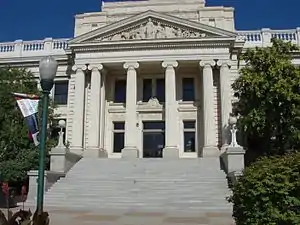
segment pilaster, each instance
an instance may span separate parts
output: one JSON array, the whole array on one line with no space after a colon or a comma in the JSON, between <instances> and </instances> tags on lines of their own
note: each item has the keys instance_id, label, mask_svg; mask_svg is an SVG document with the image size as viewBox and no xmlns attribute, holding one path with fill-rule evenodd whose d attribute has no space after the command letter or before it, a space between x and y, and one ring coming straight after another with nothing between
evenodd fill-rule
<instances>
[{"instance_id":1,"label":"pilaster","mask_svg":"<svg viewBox=\"0 0 300 225\"><path fill-rule=\"evenodd\" d=\"M163 150L163 158L179 158L178 137L177 139L178 133L178 115L177 111L176 90L176 74L175 69L178 65L178 61L165 61L162 63L162 67L165 68L165 105L165 126L166 124L165 133L165 147Z\"/></svg>"},{"instance_id":2,"label":"pilaster","mask_svg":"<svg viewBox=\"0 0 300 225\"><path fill-rule=\"evenodd\" d=\"M204 70L202 72L203 80L202 78L203 101L203 109L204 139L204 144L202 154L202 156L213 156L218 154L219 153L218 149L216 145L217 141L216 134L215 122L214 105L215 104L214 99L213 75L213 68L216 64L217 63L213 60L203 60L199 62L200 67Z\"/></svg>"}]
</instances>

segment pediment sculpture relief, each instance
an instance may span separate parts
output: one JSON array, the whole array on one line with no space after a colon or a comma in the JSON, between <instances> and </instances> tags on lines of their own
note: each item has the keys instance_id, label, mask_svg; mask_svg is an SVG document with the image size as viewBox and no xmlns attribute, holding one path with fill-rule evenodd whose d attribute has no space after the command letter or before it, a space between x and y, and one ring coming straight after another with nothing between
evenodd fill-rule
<instances>
[{"instance_id":1,"label":"pediment sculpture relief","mask_svg":"<svg viewBox=\"0 0 300 225\"><path fill-rule=\"evenodd\" d=\"M204 33L198 32L180 28L175 28L171 26L163 24L159 22L153 22L151 18L149 18L147 22L148 23L143 24L138 27L128 31L124 31L113 35L108 37L100 38L101 41L109 41L132 40L142 40L161 39L184 38L204 38L208 34Z\"/></svg>"}]
</instances>

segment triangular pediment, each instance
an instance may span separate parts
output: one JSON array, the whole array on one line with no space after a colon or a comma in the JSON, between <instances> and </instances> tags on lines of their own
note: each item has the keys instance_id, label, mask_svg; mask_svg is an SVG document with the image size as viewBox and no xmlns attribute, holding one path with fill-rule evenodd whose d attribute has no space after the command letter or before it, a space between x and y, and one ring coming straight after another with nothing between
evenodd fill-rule
<instances>
[{"instance_id":1,"label":"triangular pediment","mask_svg":"<svg viewBox=\"0 0 300 225\"><path fill-rule=\"evenodd\" d=\"M78 44L83 44L104 42L112 42L152 40L181 39L196 39L219 38L234 38L237 36L235 33L218 28L176 17L152 11L148 11L109 25L105 26L84 34L73 39L69 43L70 46Z\"/></svg>"}]
</instances>

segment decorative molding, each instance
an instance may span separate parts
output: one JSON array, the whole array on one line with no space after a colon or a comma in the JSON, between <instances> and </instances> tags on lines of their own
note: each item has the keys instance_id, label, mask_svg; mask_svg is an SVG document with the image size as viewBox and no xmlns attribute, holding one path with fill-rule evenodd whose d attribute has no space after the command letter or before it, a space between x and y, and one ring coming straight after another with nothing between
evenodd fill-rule
<instances>
[{"instance_id":1,"label":"decorative molding","mask_svg":"<svg viewBox=\"0 0 300 225\"><path fill-rule=\"evenodd\" d=\"M82 70L83 71L87 70L88 67L85 65L78 65L76 64L72 66L72 70L76 72L78 70Z\"/></svg>"},{"instance_id":2,"label":"decorative molding","mask_svg":"<svg viewBox=\"0 0 300 225\"><path fill-rule=\"evenodd\" d=\"M230 60L218 60L216 64L218 65L216 66L223 67L221 66L226 66L230 67L232 64Z\"/></svg>"},{"instance_id":3,"label":"decorative molding","mask_svg":"<svg viewBox=\"0 0 300 225\"><path fill-rule=\"evenodd\" d=\"M147 11L134 16L123 19L111 24L94 30L79 36L68 42L69 46L76 44L87 42L103 38L109 38L114 35L116 35L115 40L123 37L118 36L124 32L128 32L131 28L131 32L137 34L137 32L144 31L139 29L141 25L145 32L145 39L154 37L153 32L154 29L158 30L161 29L158 25L159 21L162 28L168 27L167 29L161 30L160 35L168 36L172 35L176 37L172 32L172 29L168 31L168 28L180 28L187 31L184 35L197 36L201 37L202 32L211 36L226 37L230 37L235 40L237 34L226 30L204 24L194 21L190 21L179 17L168 15L164 13L157 12L150 10ZM126 35L122 34L124 39L128 38L128 34ZM183 32L182 33L178 32L177 36L183 36ZM151 28L147 30L144 26L147 26ZM143 36L143 34L139 34L141 39ZM132 36L136 38L136 34Z\"/></svg>"},{"instance_id":4,"label":"decorative molding","mask_svg":"<svg viewBox=\"0 0 300 225\"><path fill-rule=\"evenodd\" d=\"M204 32L188 30L187 28L182 28L164 24L158 21L152 20L152 18L148 18L148 20L137 27L130 28L124 31L121 31L115 34L97 38L93 40L97 42L102 41L110 41L133 40L137 40L170 39L175 39L198 38L204 38L208 36L208 34Z\"/></svg>"},{"instance_id":5,"label":"decorative molding","mask_svg":"<svg viewBox=\"0 0 300 225\"><path fill-rule=\"evenodd\" d=\"M216 61L214 60L201 60L199 63L200 66L203 67L209 66L212 67L216 65Z\"/></svg>"},{"instance_id":6,"label":"decorative molding","mask_svg":"<svg viewBox=\"0 0 300 225\"><path fill-rule=\"evenodd\" d=\"M162 67L165 68L171 67L174 68L178 67L178 62L176 61L165 61L163 62L162 63Z\"/></svg>"},{"instance_id":7,"label":"decorative molding","mask_svg":"<svg viewBox=\"0 0 300 225\"><path fill-rule=\"evenodd\" d=\"M139 67L139 63L137 62L126 62L123 64L123 68L126 69L130 70L131 69L138 69Z\"/></svg>"},{"instance_id":8,"label":"decorative molding","mask_svg":"<svg viewBox=\"0 0 300 225\"><path fill-rule=\"evenodd\" d=\"M103 68L103 64L89 64L87 68L89 68L87 69L92 71L93 70L97 70L101 71L104 67Z\"/></svg>"}]
</instances>

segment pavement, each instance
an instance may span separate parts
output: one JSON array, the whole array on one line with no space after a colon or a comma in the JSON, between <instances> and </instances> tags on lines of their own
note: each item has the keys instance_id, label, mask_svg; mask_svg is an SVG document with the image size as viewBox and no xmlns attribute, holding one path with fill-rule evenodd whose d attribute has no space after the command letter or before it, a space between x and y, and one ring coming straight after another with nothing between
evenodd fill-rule
<instances>
[{"instance_id":1,"label":"pavement","mask_svg":"<svg viewBox=\"0 0 300 225\"><path fill-rule=\"evenodd\" d=\"M50 216L50 225L64 225L68 224L77 225L148 225L233 225L235 224L230 213L218 212L202 213L193 213L185 211L170 211L158 212L140 209L128 210L122 209L99 209L91 211L89 210L76 209L50 208L45 208L45 211L48 211ZM15 207L14 209L10 209L14 212L20 209ZM6 215L6 209L1 209L5 213ZM31 207L32 213L34 211Z\"/></svg>"}]
</instances>

